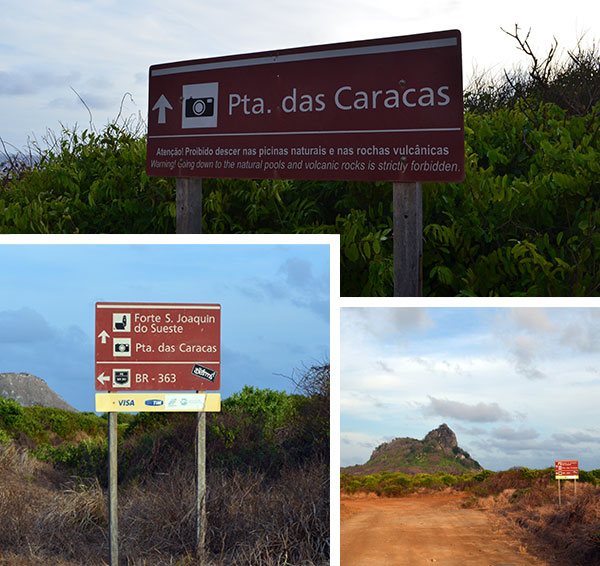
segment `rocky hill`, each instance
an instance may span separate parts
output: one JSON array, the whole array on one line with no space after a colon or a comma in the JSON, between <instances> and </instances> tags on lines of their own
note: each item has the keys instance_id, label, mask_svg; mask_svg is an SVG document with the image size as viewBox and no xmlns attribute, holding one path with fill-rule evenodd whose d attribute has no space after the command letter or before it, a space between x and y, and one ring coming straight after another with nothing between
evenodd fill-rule
<instances>
[{"instance_id":1,"label":"rocky hill","mask_svg":"<svg viewBox=\"0 0 600 566\"><path fill-rule=\"evenodd\" d=\"M402 472L411 474L444 472L454 474L483 469L478 462L471 458L469 454L458 446L456 435L446 424L442 424L438 428L431 431L421 440L410 438L397 438L375 448L369 460L364 464L347 467L342 469L344 473L360 475L371 474L385 471L396 472Z\"/></svg>"},{"instance_id":2,"label":"rocky hill","mask_svg":"<svg viewBox=\"0 0 600 566\"><path fill-rule=\"evenodd\" d=\"M0 397L12 399L24 406L32 406L36 405L57 408L72 411L77 411L50 388L44 380L31 374L25 373L0 373Z\"/></svg>"}]
</instances>

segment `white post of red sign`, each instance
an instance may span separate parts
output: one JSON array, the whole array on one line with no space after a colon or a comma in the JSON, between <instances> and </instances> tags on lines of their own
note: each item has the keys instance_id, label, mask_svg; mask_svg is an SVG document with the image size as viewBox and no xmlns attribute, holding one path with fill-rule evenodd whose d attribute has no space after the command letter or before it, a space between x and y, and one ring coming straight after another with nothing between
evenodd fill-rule
<instances>
[{"instance_id":1,"label":"white post of red sign","mask_svg":"<svg viewBox=\"0 0 600 566\"><path fill-rule=\"evenodd\" d=\"M109 459L109 543L110 566L118 566L119 562L118 543L118 469L117 444L118 440L117 436L118 420L116 412L108 412L108 437Z\"/></svg>"},{"instance_id":2,"label":"white post of red sign","mask_svg":"<svg viewBox=\"0 0 600 566\"><path fill-rule=\"evenodd\" d=\"M558 489L558 503L560 507L561 505L561 492L560 479L557 479Z\"/></svg>"},{"instance_id":3,"label":"white post of red sign","mask_svg":"<svg viewBox=\"0 0 600 566\"><path fill-rule=\"evenodd\" d=\"M197 485L196 508L196 556L200 564L204 564L205 539L206 535L206 415L203 411L197 414L196 448L197 468Z\"/></svg>"}]
</instances>

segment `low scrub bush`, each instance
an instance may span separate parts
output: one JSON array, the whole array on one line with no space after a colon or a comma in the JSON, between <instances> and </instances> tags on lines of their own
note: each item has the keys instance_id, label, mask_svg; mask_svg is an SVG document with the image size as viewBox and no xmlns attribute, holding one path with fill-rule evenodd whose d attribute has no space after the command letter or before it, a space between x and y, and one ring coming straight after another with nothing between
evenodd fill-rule
<instances>
[{"instance_id":1,"label":"low scrub bush","mask_svg":"<svg viewBox=\"0 0 600 566\"><path fill-rule=\"evenodd\" d=\"M442 490L448 487L456 487L462 489L476 481L477 474L470 473L459 475L444 473L428 474L424 473L414 474L407 474L400 472L383 472L364 476L341 473L341 489L344 493L351 494L361 492L394 497L424 489L433 490Z\"/></svg>"},{"instance_id":2,"label":"low scrub bush","mask_svg":"<svg viewBox=\"0 0 600 566\"><path fill-rule=\"evenodd\" d=\"M42 460L47 461L64 470L71 475L87 478L97 478L106 483L108 475L107 465L108 459L108 452L107 439L96 439L84 440L76 444L69 444L65 443L55 447L44 445L39 448L33 453Z\"/></svg>"},{"instance_id":3,"label":"low scrub bush","mask_svg":"<svg viewBox=\"0 0 600 566\"><path fill-rule=\"evenodd\" d=\"M105 434L107 424L93 413L82 413L47 407L37 406L25 407L13 400L0 397L0 429L5 435L23 444L31 447L41 444L58 444L62 442L77 440L83 437L97 437Z\"/></svg>"}]
</instances>

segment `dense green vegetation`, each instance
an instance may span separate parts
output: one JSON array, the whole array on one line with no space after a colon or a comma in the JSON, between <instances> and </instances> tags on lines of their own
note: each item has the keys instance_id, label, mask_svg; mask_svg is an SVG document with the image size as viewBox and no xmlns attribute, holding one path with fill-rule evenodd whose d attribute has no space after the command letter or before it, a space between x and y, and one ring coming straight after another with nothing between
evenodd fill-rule
<instances>
[{"instance_id":1,"label":"dense green vegetation","mask_svg":"<svg viewBox=\"0 0 600 566\"><path fill-rule=\"evenodd\" d=\"M15 401L0 397L0 443L13 440L30 447L35 447L43 445L55 445L92 438L98 438L106 435L106 421L98 417L93 413L78 413L64 410L38 406L24 407Z\"/></svg>"},{"instance_id":2,"label":"dense green vegetation","mask_svg":"<svg viewBox=\"0 0 600 566\"><path fill-rule=\"evenodd\" d=\"M600 214L600 62L594 50L573 52L566 63L555 62L553 50L544 61L536 58L516 32L521 48L532 55L531 69L490 79L476 78L465 93L466 180L459 184L424 184L424 295L569 295L588 296L600 293L600 235L597 230ZM0 182L0 233L61 232L104 233L173 232L175 228L174 179L150 178L145 174L145 140L136 126L112 124L101 131L64 131L28 165L14 158ZM340 233L342 295L391 295L393 288L391 183L378 183L205 180L204 185L203 231L209 233Z\"/></svg>"},{"instance_id":3,"label":"dense green vegetation","mask_svg":"<svg viewBox=\"0 0 600 566\"><path fill-rule=\"evenodd\" d=\"M409 494L424 488L435 490L439 490L451 487L472 492L475 496L482 497L499 493L506 489L525 489L530 488L533 482L540 481L546 483L555 479L553 468L539 469L531 469L523 467L499 472L486 470L455 475L441 472L433 474L407 474L400 472L383 472L374 474L360 475L341 474L341 490L346 494L365 493L374 493L380 496L387 496L391 497ZM600 469L588 471L580 470L580 482L600 487Z\"/></svg>"}]
</instances>

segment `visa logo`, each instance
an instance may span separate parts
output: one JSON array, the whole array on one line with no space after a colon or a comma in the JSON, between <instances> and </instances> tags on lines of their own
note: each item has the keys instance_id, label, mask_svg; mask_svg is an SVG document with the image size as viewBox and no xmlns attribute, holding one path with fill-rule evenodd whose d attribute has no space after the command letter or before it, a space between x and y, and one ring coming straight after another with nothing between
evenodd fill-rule
<instances>
[{"instance_id":1,"label":"visa logo","mask_svg":"<svg viewBox=\"0 0 600 566\"><path fill-rule=\"evenodd\" d=\"M123 399L118 401L118 405L121 406L135 406L135 401L132 399Z\"/></svg>"},{"instance_id":2,"label":"visa logo","mask_svg":"<svg viewBox=\"0 0 600 566\"><path fill-rule=\"evenodd\" d=\"M159 399L150 399L145 401L145 405L150 406L159 406L163 405L163 401Z\"/></svg>"}]
</instances>

